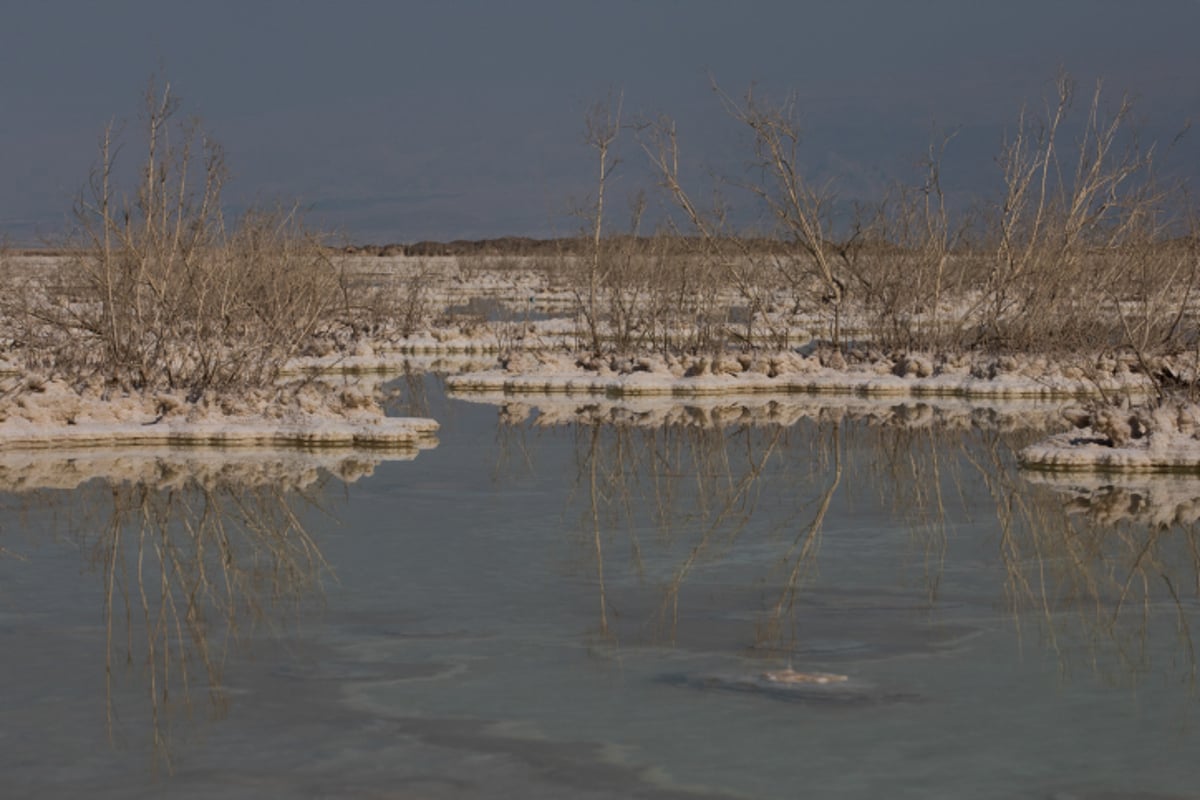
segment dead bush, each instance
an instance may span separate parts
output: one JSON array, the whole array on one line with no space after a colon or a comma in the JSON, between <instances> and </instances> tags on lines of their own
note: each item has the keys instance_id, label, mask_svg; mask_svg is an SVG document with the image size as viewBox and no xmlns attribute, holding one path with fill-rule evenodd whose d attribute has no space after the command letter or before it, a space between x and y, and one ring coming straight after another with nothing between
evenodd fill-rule
<instances>
[{"instance_id":1,"label":"dead bush","mask_svg":"<svg viewBox=\"0 0 1200 800\"><path fill-rule=\"evenodd\" d=\"M109 125L101 136L99 160L77 203L78 247L57 272L23 283L8 310L25 363L77 381L95 380L130 391L181 390L195 398L210 390L233 391L272 384L283 363L346 303L344 277L318 237L306 229L294 210L252 210L230 225L224 215L221 195L227 174L222 149L205 134L197 121L180 119L179 104L168 84L160 89L152 80L146 92L141 130L145 152L134 182L125 180L117 159L122 137Z\"/></svg>"}]
</instances>

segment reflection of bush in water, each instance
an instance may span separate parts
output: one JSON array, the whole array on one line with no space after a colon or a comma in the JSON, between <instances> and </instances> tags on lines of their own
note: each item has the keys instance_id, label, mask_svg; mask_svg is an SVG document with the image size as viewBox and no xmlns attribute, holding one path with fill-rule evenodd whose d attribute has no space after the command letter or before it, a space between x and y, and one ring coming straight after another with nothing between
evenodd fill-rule
<instances>
[{"instance_id":1,"label":"reflection of bush in water","mask_svg":"<svg viewBox=\"0 0 1200 800\"><path fill-rule=\"evenodd\" d=\"M1018 629L1031 613L1048 647L1055 651L1066 670L1082 656L1087 669L1114 683L1135 683L1155 669L1181 669L1189 686L1196 684L1197 654L1191 631L1195 605L1200 598L1200 531L1195 522L1193 490L1200 482L1140 477L1121 487L1100 476L1023 474L1011 468L981 471L993 492L1000 524L999 551L1007 572L1006 591Z\"/></svg>"},{"instance_id":2,"label":"reflection of bush in water","mask_svg":"<svg viewBox=\"0 0 1200 800\"><path fill-rule=\"evenodd\" d=\"M154 479L133 481L127 471L118 477L89 480L74 490L70 508L83 509L67 523L80 539L103 583L106 638L105 666L110 735L115 735L114 683L126 669L144 681L150 708L152 743L156 754L170 767L172 722L178 711L191 709L195 691L205 691L211 714L224 715L230 701L223 684L223 667L231 650L242 637L259 628L274 629L300 613L314 596L319 596L321 578L327 566L305 522L320 509L319 494L325 479L298 460L279 458L187 474L162 461L148 461L142 466ZM41 492L34 500L54 504L58 492ZM352 459L345 466L351 472L362 467Z\"/></svg>"},{"instance_id":3,"label":"reflection of bush in water","mask_svg":"<svg viewBox=\"0 0 1200 800\"><path fill-rule=\"evenodd\" d=\"M744 543L742 538L761 504L767 504L750 536L766 535L774 554L764 560L754 618L745 625L742 646L753 644L763 653L804 649L804 596L816 574L826 517L835 502L851 502L866 487L878 488L879 502L891 505L902 525L908 525L930 603L936 601L945 546L946 490L964 466L957 451L979 447L979 441L999 434L979 429L949 430L935 425L906 428L874 425L837 408L790 424L713 424L713 413L680 417L672 424L650 425L611 412L616 404L563 402L555 421L575 420L577 483L572 498L581 514L581 531L595 569L599 593L600 629L608 635L611 608L605 578L614 566L638 578L660 580L661 601L647 620L661 639L674 642L679 628L682 589L698 570L728 562ZM626 606L619 627L626 632L638 624ZM540 415L531 427L548 424Z\"/></svg>"},{"instance_id":4,"label":"reflection of bush in water","mask_svg":"<svg viewBox=\"0 0 1200 800\"><path fill-rule=\"evenodd\" d=\"M1178 525L1188 525L1200 521L1200 478L1193 476L1152 475L1106 476L1071 473L1064 474L1029 472L1023 476L1032 483L1049 487L1061 497L1065 508L1069 513L1085 515L1098 524L1111 525L1126 522L1157 528L1168 528Z\"/></svg>"},{"instance_id":5,"label":"reflection of bush in water","mask_svg":"<svg viewBox=\"0 0 1200 800\"><path fill-rule=\"evenodd\" d=\"M680 416L669 424L654 425L616 410L625 401L550 404L550 414L538 401L538 416L521 412L525 429L574 421L578 472L574 503L581 513L581 531L597 580L601 630L608 635L645 635L648 623L658 640L672 641L696 627L679 628L680 616L697 597L681 591L701 568L720 565L732 558L760 502L769 497L777 555L761 574L762 597L744 634L729 636L729 643L752 641L760 653L805 652L810 586L820 559L825 513L831 502L851 501L870 491L908 528L930 609L940 601L946 554L948 508L979 509L970 482L991 493L1000 530L997 545L1011 616L1021 631L1033 611L1047 647L1068 664L1083 658L1088 670L1125 682L1150 670L1149 653L1158 649L1179 664L1191 675L1196 661L1187 611L1200 585L1200 541L1194 527L1161 528L1143 494L1123 507L1140 513L1114 527L1115 516L1068 514L1061 496L1024 482L1013 455L1038 431L1007 432L991 425L952 430L942 426L881 425L833 412L793 424L712 424L713 414ZM608 585L617 573L659 582L657 607L630 598L625 587L620 600L608 597ZM1110 491L1099 495L1114 508L1122 508L1124 494ZM1169 644L1157 638L1168 626L1175 637ZM635 607L648 609L648 617L631 618ZM1169 521L1192 519L1174 510Z\"/></svg>"}]
</instances>

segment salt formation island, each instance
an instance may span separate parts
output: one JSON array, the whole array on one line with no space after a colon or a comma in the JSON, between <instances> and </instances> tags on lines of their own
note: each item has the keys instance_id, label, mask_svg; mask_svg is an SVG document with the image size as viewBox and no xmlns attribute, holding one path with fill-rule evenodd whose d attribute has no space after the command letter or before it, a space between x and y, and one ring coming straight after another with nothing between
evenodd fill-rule
<instances>
[{"instance_id":1,"label":"salt formation island","mask_svg":"<svg viewBox=\"0 0 1200 800\"><path fill-rule=\"evenodd\" d=\"M190 403L182 395L166 392L125 394L81 392L61 380L22 377L9 379L3 389L5 401L0 407L0 446L4 449L73 446L271 446L379 448L418 450L436 446L438 423L430 418L387 417L371 392L353 386L333 387L314 382L306 385L215 396Z\"/></svg>"},{"instance_id":2,"label":"salt formation island","mask_svg":"<svg viewBox=\"0 0 1200 800\"><path fill-rule=\"evenodd\" d=\"M1051 471L1148 472L1200 472L1200 405L1181 399L1168 399L1159 402L1133 406L1119 405L1094 405L1090 407L1071 407L1063 415L1073 425L1073 430L1052 436L1021 451L1020 462L1026 468Z\"/></svg>"},{"instance_id":3,"label":"salt formation island","mask_svg":"<svg viewBox=\"0 0 1200 800\"><path fill-rule=\"evenodd\" d=\"M772 353L733 353L717 356L695 355L656 355L605 358L548 352L515 352L501 357L500 368L451 376L447 381L449 388L461 393L476 392L594 394L617 396L652 395L692 396L749 393L878 395L883 396L1048 399L1086 398L1111 390L1139 394L1150 390L1151 382L1118 360L1089 371L1074 365L1058 365L1043 357L987 357L968 355L885 354L877 351L856 349L844 354L840 350L825 348L806 353L792 350Z\"/></svg>"}]
</instances>

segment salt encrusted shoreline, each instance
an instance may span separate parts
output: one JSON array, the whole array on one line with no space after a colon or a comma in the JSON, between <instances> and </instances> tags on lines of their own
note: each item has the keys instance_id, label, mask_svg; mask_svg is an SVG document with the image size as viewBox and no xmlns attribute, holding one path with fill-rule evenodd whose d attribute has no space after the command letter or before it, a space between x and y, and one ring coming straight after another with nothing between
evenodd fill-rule
<instances>
[{"instance_id":1,"label":"salt encrusted shoreline","mask_svg":"<svg viewBox=\"0 0 1200 800\"><path fill-rule=\"evenodd\" d=\"M1073 431L1050 436L1046 440L1024 448L1019 455L1019 462L1025 469L1067 472L1105 472L1160 473L1183 472L1200 474L1200 442L1191 437L1174 434L1153 434L1120 446L1112 446L1107 439L1093 433Z\"/></svg>"},{"instance_id":2,"label":"salt encrusted shoreline","mask_svg":"<svg viewBox=\"0 0 1200 800\"><path fill-rule=\"evenodd\" d=\"M373 397L353 387L336 388L307 385L285 394L256 393L192 403L169 393L109 396L92 392L78 392L62 382L27 378L0 409L0 448L24 448L74 446L203 446L389 448L414 450L435 447L438 423L431 419L386 417Z\"/></svg>"},{"instance_id":3,"label":"salt encrusted shoreline","mask_svg":"<svg viewBox=\"0 0 1200 800\"><path fill-rule=\"evenodd\" d=\"M462 398L474 394L520 401L555 394L572 398L631 399L645 397L670 399L727 398L738 395L843 396L845 406L861 399L927 401L1023 401L1043 403L1073 399L1097 400L1107 394L1128 398L1148 395L1154 387L1150 378L1119 363L1084 378L1041 360L993 359L990 364L969 363L965 359L936 363L920 354L847 364L837 355L830 357L793 353L708 359L676 360L648 357L620 361L582 358L546 353L517 353L504 358L504 369L449 376L446 385ZM1130 409L1099 406L1092 412L1076 411L1090 418L1095 428L1054 435L1018 454L1021 464L1030 469L1105 472L1200 472L1200 407L1183 401L1154 408L1147 406ZM634 422L641 412L616 411L615 417ZM646 418L679 418L661 410ZM746 414L742 411L725 413L728 418ZM790 415L771 410L778 420Z\"/></svg>"},{"instance_id":4,"label":"salt encrusted shoreline","mask_svg":"<svg viewBox=\"0 0 1200 800\"><path fill-rule=\"evenodd\" d=\"M785 422L818 413L809 408L793 409L803 396L831 398L830 407L876 402L880 409L848 412L902 425L959 424L972 419L971 405L1027 403L1027 409L1006 409L988 424L1009 429L1024 413L1034 427L1051 428L1047 407L1062 401L1113 393L1127 398L1147 394L1153 381L1118 358L1101 359L1087 368L1056 364L1043 357L1001 357L886 355L858 350L846 357L832 350L674 357L600 358L517 348L499 357L500 368L448 376L447 387L458 396L484 396L492 402L556 395L571 400L656 398L677 405L713 398L706 424L721 425L725 420ZM415 449L435 446L435 420L385 417L374 396L354 382L319 389L303 381L298 391L259 392L243 398L218 397L196 404L168 395L111 397L28 376L8 378L21 386L0 409L0 447L96 446L278 446ZM1200 471L1200 442L1173 422L1145 422L1140 438L1113 443L1104 432L1059 434L1026 449L1019 455L1025 467L1049 470L1100 471ZM414 367L414 358L403 348L383 346L348 354L302 359L289 364L289 371L308 373L390 373ZM645 424L683 419L692 409L610 409L610 418ZM460 355L443 362L449 369L477 369L491 359ZM888 410L896 405L962 406L946 413ZM539 425L568 410L552 411Z\"/></svg>"},{"instance_id":5,"label":"salt encrusted shoreline","mask_svg":"<svg viewBox=\"0 0 1200 800\"><path fill-rule=\"evenodd\" d=\"M447 386L457 392L479 392L587 394L613 396L657 395L683 397L740 393L816 394L894 397L938 397L1057 400L1095 397L1105 392L1142 394L1151 388L1147 377L1128 372L1099 376L1073 375L1046 363L1022 364L1013 359L984 365L960 362L936 364L922 356L910 356L897 362L890 359L848 365L836 356L828 359L786 352L778 354L711 359L699 358L680 360L646 357L615 364L597 359L587 362L577 357L542 353L518 353L507 358L504 369L459 374L448 377Z\"/></svg>"},{"instance_id":6,"label":"salt encrusted shoreline","mask_svg":"<svg viewBox=\"0 0 1200 800\"><path fill-rule=\"evenodd\" d=\"M1166 399L1153 403L1131 406L1098 405L1065 409L1064 416L1077 430L1052 436L1021 451L1019 461L1025 468L1055 471L1140 472L1200 472L1200 405L1183 399Z\"/></svg>"}]
</instances>

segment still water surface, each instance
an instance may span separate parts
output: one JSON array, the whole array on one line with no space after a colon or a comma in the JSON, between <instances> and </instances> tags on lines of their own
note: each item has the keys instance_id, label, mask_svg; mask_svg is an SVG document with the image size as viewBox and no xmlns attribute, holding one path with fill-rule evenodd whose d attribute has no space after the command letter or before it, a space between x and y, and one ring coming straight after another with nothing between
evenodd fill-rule
<instances>
[{"instance_id":1,"label":"still water surface","mask_svg":"<svg viewBox=\"0 0 1200 800\"><path fill-rule=\"evenodd\" d=\"M397 410L427 413L442 421L439 446L410 460L339 464L347 483L293 455L208 468L157 462L85 467L75 462L4 462L0 550L0 796L469 798L910 797L1052 798L1193 797L1200 779L1196 650L1200 540L1191 513L1200 482L1029 481L1013 467L1012 450L1037 436L990 412L973 415L977 425L922 425L924 408L870 420L833 410L786 424L751 424L700 410L661 420L595 407L542 412L449 399L431 378L411 381ZM763 676L788 669L846 675L844 683L787 686ZM100 474L75 487L67 473Z\"/></svg>"}]
</instances>

